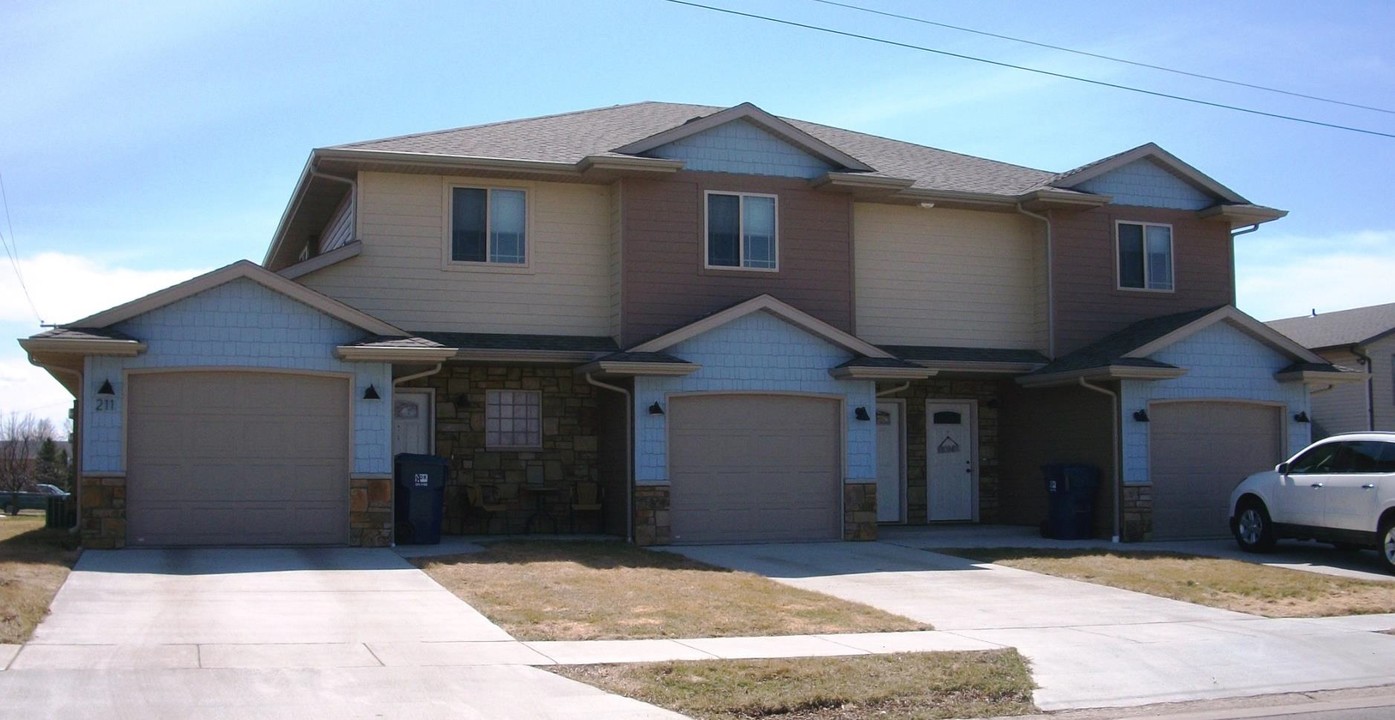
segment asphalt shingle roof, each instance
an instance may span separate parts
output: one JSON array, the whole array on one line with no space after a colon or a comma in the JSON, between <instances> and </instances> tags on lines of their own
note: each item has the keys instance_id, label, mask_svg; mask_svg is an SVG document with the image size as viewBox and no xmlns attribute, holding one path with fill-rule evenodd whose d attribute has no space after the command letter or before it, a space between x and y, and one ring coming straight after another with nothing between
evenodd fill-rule
<instances>
[{"instance_id":1,"label":"asphalt shingle roof","mask_svg":"<svg viewBox=\"0 0 1395 720\"><path fill-rule=\"evenodd\" d=\"M1314 349L1359 344L1395 330L1395 302L1340 311L1275 320L1266 324L1285 335L1307 348Z\"/></svg>"},{"instance_id":2,"label":"asphalt shingle roof","mask_svg":"<svg viewBox=\"0 0 1395 720\"><path fill-rule=\"evenodd\" d=\"M33 339L88 340L111 340L134 341L138 339L131 336L109 328L56 328L33 335Z\"/></svg>"},{"instance_id":3,"label":"asphalt shingle roof","mask_svg":"<svg viewBox=\"0 0 1395 720\"><path fill-rule=\"evenodd\" d=\"M673 103L643 102L632 104L346 144L332 149L399 152L460 157L494 158L574 164L591 155L617 155L611 151L726 108ZM799 120L781 118L796 128L877 169L867 175L911 179L917 189L1008 195L1013 196L1049 185L1058 174Z\"/></svg>"},{"instance_id":4,"label":"asphalt shingle roof","mask_svg":"<svg viewBox=\"0 0 1395 720\"><path fill-rule=\"evenodd\" d=\"M515 334L459 333L419 332L417 336L446 347L452 347L464 350L508 350L609 353L617 352L619 348L611 338L605 337Z\"/></svg>"},{"instance_id":5,"label":"asphalt shingle roof","mask_svg":"<svg viewBox=\"0 0 1395 720\"><path fill-rule=\"evenodd\" d=\"M1147 319L1135 323L1092 344L1056 359L1033 373L1042 375L1114 366L1169 368L1174 366L1144 358L1125 358L1126 354L1175 331L1218 310L1220 305L1187 312Z\"/></svg>"},{"instance_id":6,"label":"asphalt shingle roof","mask_svg":"<svg viewBox=\"0 0 1395 720\"><path fill-rule=\"evenodd\" d=\"M880 348L901 358L923 361L948 362L981 362L1035 364L1045 364L1049 361L1045 356L1033 350L931 346L884 345Z\"/></svg>"}]
</instances>

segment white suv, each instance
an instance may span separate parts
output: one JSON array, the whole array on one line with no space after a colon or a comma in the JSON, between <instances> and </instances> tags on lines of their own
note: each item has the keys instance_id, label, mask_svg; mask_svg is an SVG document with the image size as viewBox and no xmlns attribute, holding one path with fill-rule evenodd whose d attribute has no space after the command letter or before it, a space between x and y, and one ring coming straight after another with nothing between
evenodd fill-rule
<instances>
[{"instance_id":1,"label":"white suv","mask_svg":"<svg viewBox=\"0 0 1395 720\"><path fill-rule=\"evenodd\" d=\"M1373 548L1380 551L1388 569L1395 573L1395 433L1368 432L1337 435L1314 443L1271 471L1254 474L1242 481L1230 495L1231 529L1241 549L1252 553L1271 550L1279 538L1313 539L1345 548Z\"/></svg>"}]
</instances>

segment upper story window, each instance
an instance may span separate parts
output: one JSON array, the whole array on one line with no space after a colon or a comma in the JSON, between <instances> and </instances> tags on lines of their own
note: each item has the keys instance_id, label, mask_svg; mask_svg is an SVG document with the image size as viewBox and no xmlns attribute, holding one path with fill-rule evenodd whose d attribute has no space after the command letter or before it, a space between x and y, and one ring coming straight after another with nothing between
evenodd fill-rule
<instances>
[{"instance_id":1,"label":"upper story window","mask_svg":"<svg viewBox=\"0 0 1395 720\"><path fill-rule=\"evenodd\" d=\"M1173 268L1172 228L1168 225L1130 222L1118 222L1116 226L1118 266L1119 270L1118 287L1126 289L1140 289L1170 291L1174 290Z\"/></svg>"},{"instance_id":2,"label":"upper story window","mask_svg":"<svg viewBox=\"0 0 1395 720\"><path fill-rule=\"evenodd\" d=\"M492 263L510 265L522 265L526 263L526 231L527 219L525 191L516 189L456 187L451 189L450 248L450 261L458 262Z\"/></svg>"},{"instance_id":3,"label":"upper story window","mask_svg":"<svg viewBox=\"0 0 1395 720\"><path fill-rule=\"evenodd\" d=\"M708 267L777 270L777 209L775 196L738 193L709 192L706 196L706 263Z\"/></svg>"}]
</instances>

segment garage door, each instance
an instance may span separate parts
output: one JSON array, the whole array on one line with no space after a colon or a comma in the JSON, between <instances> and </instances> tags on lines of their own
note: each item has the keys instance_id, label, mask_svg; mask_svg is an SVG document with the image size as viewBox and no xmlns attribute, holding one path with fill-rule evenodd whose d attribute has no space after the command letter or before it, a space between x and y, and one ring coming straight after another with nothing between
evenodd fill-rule
<instances>
[{"instance_id":1,"label":"garage door","mask_svg":"<svg viewBox=\"0 0 1395 720\"><path fill-rule=\"evenodd\" d=\"M669 402L671 503L670 516L673 543L717 543L831 540L842 538L840 402L832 399L766 395L677 396Z\"/></svg>"},{"instance_id":2,"label":"garage door","mask_svg":"<svg viewBox=\"0 0 1395 720\"><path fill-rule=\"evenodd\" d=\"M1152 404L1149 409L1150 456L1153 491L1154 537L1160 539L1224 536L1228 533L1228 495L1242 479L1252 473L1271 468L1281 460L1281 429L1282 411L1279 407L1246 403L1181 402Z\"/></svg>"},{"instance_id":3,"label":"garage door","mask_svg":"<svg viewBox=\"0 0 1395 720\"><path fill-rule=\"evenodd\" d=\"M128 391L127 544L134 546L213 545L347 544L348 535L349 386L346 379L269 373L206 373L132 374Z\"/></svg>"}]
</instances>

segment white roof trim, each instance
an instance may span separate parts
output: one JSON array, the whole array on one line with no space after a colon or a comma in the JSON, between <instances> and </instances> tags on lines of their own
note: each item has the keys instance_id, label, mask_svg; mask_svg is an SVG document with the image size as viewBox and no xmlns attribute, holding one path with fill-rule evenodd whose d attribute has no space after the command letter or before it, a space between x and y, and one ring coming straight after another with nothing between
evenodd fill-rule
<instances>
[{"instance_id":1,"label":"white roof trim","mask_svg":"<svg viewBox=\"0 0 1395 720\"><path fill-rule=\"evenodd\" d=\"M673 362L669 363L613 361L599 360L576 368L576 374L595 373L622 376L654 376L677 377L687 376L701 369L703 365L687 362Z\"/></svg>"},{"instance_id":2,"label":"white roof trim","mask_svg":"<svg viewBox=\"0 0 1395 720\"><path fill-rule=\"evenodd\" d=\"M1358 372L1300 370L1296 371L1275 373L1275 379L1281 383L1297 382L1305 384L1345 384L1369 382L1370 376L1366 373Z\"/></svg>"},{"instance_id":3,"label":"white roof trim","mask_svg":"<svg viewBox=\"0 0 1395 720\"><path fill-rule=\"evenodd\" d=\"M341 360L366 362L437 363L452 359L456 354L456 348L444 347L439 348L409 347L337 346L334 354Z\"/></svg>"},{"instance_id":4,"label":"white roof trim","mask_svg":"<svg viewBox=\"0 0 1395 720\"><path fill-rule=\"evenodd\" d=\"M1076 174L1061 178L1066 184L1052 182L1053 187L1073 188L1080 184L1099 177L1141 159L1151 159L1164 166L1182 179L1229 203L1249 204L1246 199L1155 144L1151 142L1114 156Z\"/></svg>"},{"instance_id":5,"label":"white roof trim","mask_svg":"<svg viewBox=\"0 0 1395 720\"><path fill-rule=\"evenodd\" d=\"M1225 306L1151 342L1137 348L1123 356L1130 358L1145 358L1221 321L1229 322L1243 332L1290 355L1295 358L1305 362L1326 364L1327 361L1280 332L1238 310L1233 306Z\"/></svg>"},{"instance_id":6,"label":"white roof trim","mask_svg":"<svg viewBox=\"0 0 1395 720\"><path fill-rule=\"evenodd\" d=\"M938 370L924 367L914 368L886 368L859 366L834 367L828 371L829 375L835 379L862 380L923 380L938 374Z\"/></svg>"},{"instance_id":7,"label":"white roof trim","mask_svg":"<svg viewBox=\"0 0 1395 720\"><path fill-rule=\"evenodd\" d=\"M1069 384L1076 384L1079 379L1096 380L1119 380L1124 379L1147 380L1160 380L1173 379L1185 375L1188 371L1182 368L1141 367L1112 365L1041 375L1023 375L1016 378L1016 382L1024 387L1048 387Z\"/></svg>"},{"instance_id":8,"label":"white roof trim","mask_svg":"<svg viewBox=\"0 0 1395 720\"><path fill-rule=\"evenodd\" d=\"M285 278L247 260L240 260L232 264L113 308L64 325L64 327L104 328L169 305L235 280L248 279L266 288L309 306L325 314L376 335L406 338L407 333L389 324L331 298Z\"/></svg>"},{"instance_id":9,"label":"white roof trim","mask_svg":"<svg viewBox=\"0 0 1395 720\"><path fill-rule=\"evenodd\" d=\"M703 132L736 120L746 120L835 166L852 170L871 172L875 169L840 150L814 137L783 120L770 114L751 103L746 102L669 129L615 149L613 152L625 154L640 154L656 148Z\"/></svg>"},{"instance_id":10,"label":"white roof trim","mask_svg":"<svg viewBox=\"0 0 1395 720\"><path fill-rule=\"evenodd\" d=\"M316 271L360 255L362 251L362 241L354 240L338 248L281 269L278 274L287 279L293 280Z\"/></svg>"},{"instance_id":11,"label":"white roof trim","mask_svg":"<svg viewBox=\"0 0 1395 720\"><path fill-rule=\"evenodd\" d=\"M661 352L679 343L724 325L734 320L759 311L768 312L800 328L825 340L862 356L874 358L893 358L893 355L769 295L763 294L722 311L718 312L630 349L629 352Z\"/></svg>"}]
</instances>

